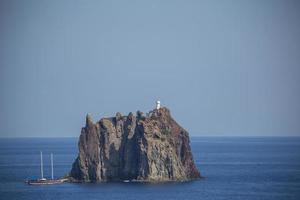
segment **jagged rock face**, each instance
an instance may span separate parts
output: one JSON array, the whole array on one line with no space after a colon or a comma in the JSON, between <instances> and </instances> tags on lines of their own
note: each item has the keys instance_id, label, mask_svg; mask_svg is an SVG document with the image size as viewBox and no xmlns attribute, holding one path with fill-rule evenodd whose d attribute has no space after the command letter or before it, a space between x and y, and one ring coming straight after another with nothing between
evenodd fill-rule
<instances>
[{"instance_id":1,"label":"jagged rock face","mask_svg":"<svg viewBox=\"0 0 300 200\"><path fill-rule=\"evenodd\" d=\"M149 181L185 181L199 178L200 174L194 163L189 142L189 137L187 131L180 127L171 116L169 111L166 107L151 111L147 117L143 116L143 113L138 111L137 116L130 113L125 118L118 112L114 118L103 118L98 122L94 124L90 116L87 115L86 122L86 126L82 129L79 141L79 154L73 165L70 175L71 179L75 181L91 182L104 181L119 181L126 180Z\"/></svg>"}]
</instances>

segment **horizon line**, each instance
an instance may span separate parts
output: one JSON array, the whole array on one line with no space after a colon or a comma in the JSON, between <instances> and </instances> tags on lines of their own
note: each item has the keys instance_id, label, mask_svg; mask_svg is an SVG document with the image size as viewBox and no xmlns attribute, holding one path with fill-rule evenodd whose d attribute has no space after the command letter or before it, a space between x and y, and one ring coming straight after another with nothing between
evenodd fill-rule
<instances>
[{"instance_id":1,"label":"horizon line","mask_svg":"<svg viewBox=\"0 0 300 200\"><path fill-rule=\"evenodd\" d=\"M220 137L218 138L224 137L222 138L231 137L248 138L261 138L265 137L272 138L280 138L289 137L300 138L300 136L296 135L287 135L283 136L275 135L264 135L260 136L246 135L196 135L190 135L190 138L201 137L210 137L215 138ZM0 135L0 139L64 139L79 138L80 136L80 135L78 136L50 136L46 137L42 136L26 136L18 137L20 136L12 137L1 137Z\"/></svg>"}]
</instances>

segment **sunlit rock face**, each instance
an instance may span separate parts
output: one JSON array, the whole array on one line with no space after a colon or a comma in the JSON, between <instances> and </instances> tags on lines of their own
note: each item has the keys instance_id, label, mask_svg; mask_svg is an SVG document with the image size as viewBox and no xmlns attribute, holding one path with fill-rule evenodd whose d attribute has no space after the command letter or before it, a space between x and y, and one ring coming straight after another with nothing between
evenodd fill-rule
<instances>
[{"instance_id":1,"label":"sunlit rock face","mask_svg":"<svg viewBox=\"0 0 300 200\"><path fill-rule=\"evenodd\" d=\"M90 182L115 181L122 181L126 180L139 181L161 182L168 181L186 181L199 178L200 174L194 163L189 141L188 133L171 117L170 111L164 107L159 109L155 109L144 116L142 112L138 111L136 115L130 112L128 116L123 116L118 112L115 117L109 118L103 118L95 124L88 114L86 120L86 126L82 128L78 145L79 149L79 154L73 165L70 175L71 181Z\"/></svg>"}]
</instances>

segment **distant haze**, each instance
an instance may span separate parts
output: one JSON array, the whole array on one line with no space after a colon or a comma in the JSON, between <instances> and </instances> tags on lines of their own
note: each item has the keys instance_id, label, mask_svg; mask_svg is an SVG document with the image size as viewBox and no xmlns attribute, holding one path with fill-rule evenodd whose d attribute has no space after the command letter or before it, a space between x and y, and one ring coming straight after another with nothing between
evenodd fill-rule
<instances>
[{"instance_id":1,"label":"distant haze","mask_svg":"<svg viewBox=\"0 0 300 200\"><path fill-rule=\"evenodd\" d=\"M193 136L300 136L300 1L294 0L251 0L163 1L129 1L25 0L0 0L0 137L78 137L85 122L85 113L91 113L95 121L105 116L114 116L119 110L123 115L139 110L146 112L154 108L156 99L160 99L162 106L168 107L177 121Z\"/></svg>"}]
</instances>

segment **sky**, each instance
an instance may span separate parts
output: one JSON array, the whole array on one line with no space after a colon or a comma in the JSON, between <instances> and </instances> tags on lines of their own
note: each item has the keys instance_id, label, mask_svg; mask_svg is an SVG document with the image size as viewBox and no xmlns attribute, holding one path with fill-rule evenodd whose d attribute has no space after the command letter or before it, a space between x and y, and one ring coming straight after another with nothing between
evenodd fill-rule
<instances>
[{"instance_id":1,"label":"sky","mask_svg":"<svg viewBox=\"0 0 300 200\"><path fill-rule=\"evenodd\" d=\"M79 137L87 113L91 113L96 122L103 117L115 116L116 111L125 115L140 110L145 113L153 109L157 100L170 109L173 116L192 136L300 136L300 0L206 0L124 1L32 0L0 0L0 137Z\"/></svg>"}]
</instances>

